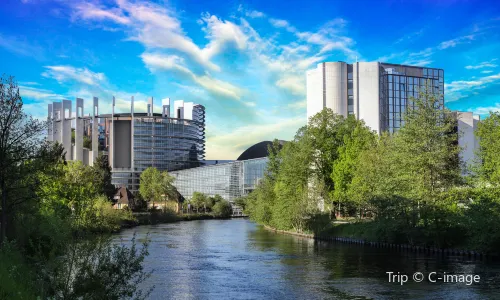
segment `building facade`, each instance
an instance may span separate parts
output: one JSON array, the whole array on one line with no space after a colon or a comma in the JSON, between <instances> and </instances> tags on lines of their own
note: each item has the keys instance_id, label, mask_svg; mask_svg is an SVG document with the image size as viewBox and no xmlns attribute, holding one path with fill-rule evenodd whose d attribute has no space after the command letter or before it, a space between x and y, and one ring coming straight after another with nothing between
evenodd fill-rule
<instances>
[{"instance_id":1,"label":"building facade","mask_svg":"<svg viewBox=\"0 0 500 300\"><path fill-rule=\"evenodd\" d=\"M112 114L98 114L98 98L93 98L94 108L92 117L83 117L83 99L77 99L77 116L71 119L71 101L65 100L49 104L49 125L48 140L61 142L65 149L70 149L66 154L66 160L80 160L89 165L93 164L99 152L107 157L112 170L112 182L116 187L125 186L132 192L138 192L140 175L147 167L154 167L160 170L171 171L197 167L203 163L205 156L205 110L204 106L180 100L175 101L173 113L170 108L170 98L162 99L162 113L153 113L153 98L148 99L147 112L138 113L134 111L134 100L132 96L130 113L115 113L115 101L113 97ZM83 148L83 138L85 134L92 140L91 149ZM71 142L71 124L73 120L76 124L75 129L75 141ZM99 144L103 150L99 151ZM84 127L92 130L83 130Z\"/></svg>"},{"instance_id":2,"label":"building facade","mask_svg":"<svg viewBox=\"0 0 500 300\"><path fill-rule=\"evenodd\" d=\"M439 109L444 109L444 70L435 68L402 65L378 62L358 62L351 64L343 62L325 62L318 64L315 69L307 71L307 115L308 119L325 108L330 108L335 113L346 117L351 114L364 121L366 125L379 134L384 131L395 132L404 124L403 116L406 110L414 107L413 99L419 97L419 92L428 89L439 98ZM462 150L460 155L463 161L469 164L473 163L477 146L474 134L474 129L477 125L479 118L471 113L459 112L454 112L457 120L457 126L460 136L458 143Z\"/></svg>"},{"instance_id":3,"label":"building facade","mask_svg":"<svg viewBox=\"0 0 500 300\"><path fill-rule=\"evenodd\" d=\"M378 133L385 131L393 132L398 130L402 123L402 116L405 110L413 105L409 97L418 97L418 92L428 86L440 97L440 103L444 108L444 71L440 69L375 62L358 62L351 64L343 62L325 62L317 65L315 69L307 71L307 117L309 118L319 112L324 108L330 108L335 113L345 116L352 114L359 119L363 119L367 125Z\"/></svg>"},{"instance_id":4,"label":"building facade","mask_svg":"<svg viewBox=\"0 0 500 300\"><path fill-rule=\"evenodd\" d=\"M200 192L210 196L220 195L226 200L232 203L236 199L248 194L255 189L260 179L263 178L266 166L269 158L265 157L241 161L236 161L225 163L211 165L171 172L169 173L175 178L174 185L183 197L187 199L191 199L194 192Z\"/></svg>"}]
</instances>

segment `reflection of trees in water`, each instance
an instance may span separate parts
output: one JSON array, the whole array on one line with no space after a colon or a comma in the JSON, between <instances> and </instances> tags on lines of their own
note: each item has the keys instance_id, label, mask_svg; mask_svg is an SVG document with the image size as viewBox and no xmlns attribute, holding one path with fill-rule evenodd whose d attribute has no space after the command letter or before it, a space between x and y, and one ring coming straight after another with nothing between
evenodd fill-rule
<instances>
[{"instance_id":1,"label":"reflection of trees in water","mask_svg":"<svg viewBox=\"0 0 500 300\"><path fill-rule=\"evenodd\" d=\"M493 266L483 262L475 261L468 261L463 258L444 257L436 255L428 255L420 253L401 251L389 248L378 248L374 247L331 242L317 241L305 238L274 233L260 227L256 230L247 232L251 247L260 251L274 251L282 256L280 262L287 266L285 275L286 279L296 283L311 282L312 285L323 283L323 291L343 299L355 297L336 288L335 282L346 282L346 280L356 280L356 286L363 285L385 289L388 294L409 295L408 290L396 292L390 286L386 272L392 271L410 275L417 271L425 273L436 272L451 274L482 274L481 278L490 278L489 283L483 283L483 285L499 285L492 282L491 278L500 278L500 265ZM468 286L456 286L454 293L462 294L461 287L465 293ZM435 284L431 287L430 283L421 283L430 286L429 291L437 291L441 286ZM426 293L427 286L422 290L418 293Z\"/></svg>"}]
</instances>

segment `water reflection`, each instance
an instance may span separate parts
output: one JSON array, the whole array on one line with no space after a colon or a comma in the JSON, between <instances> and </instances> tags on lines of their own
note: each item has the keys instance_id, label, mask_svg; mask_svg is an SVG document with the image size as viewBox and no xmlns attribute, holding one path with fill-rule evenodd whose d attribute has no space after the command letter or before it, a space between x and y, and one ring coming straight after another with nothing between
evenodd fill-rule
<instances>
[{"instance_id":1,"label":"water reflection","mask_svg":"<svg viewBox=\"0 0 500 300\"><path fill-rule=\"evenodd\" d=\"M272 233L247 220L238 219L234 220L207 220L139 227L121 232L117 237L129 242L136 231L139 239L148 233L151 240L150 255L145 262L147 270L154 269L153 275L144 286L156 285L152 299L361 299L398 299L402 298L417 299L466 299L485 298L500 299L500 268L498 264L468 261L457 258L446 259L438 257L392 250L335 243L320 242L309 239ZM425 274L433 271L438 272L479 274L482 282L469 286L464 284L415 282L410 279L404 286L388 282L388 271L410 274L419 271Z\"/></svg>"}]
</instances>

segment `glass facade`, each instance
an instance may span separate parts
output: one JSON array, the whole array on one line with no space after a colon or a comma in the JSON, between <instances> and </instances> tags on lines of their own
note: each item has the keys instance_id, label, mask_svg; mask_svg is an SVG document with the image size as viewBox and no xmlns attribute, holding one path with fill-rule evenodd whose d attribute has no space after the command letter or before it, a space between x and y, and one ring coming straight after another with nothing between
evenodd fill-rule
<instances>
[{"instance_id":1,"label":"glass facade","mask_svg":"<svg viewBox=\"0 0 500 300\"><path fill-rule=\"evenodd\" d=\"M429 87L431 91L440 97L440 107L444 108L444 71L441 69L436 69L399 65L386 64L382 63L380 73L380 130L383 131L395 132L403 125L403 115L407 108L414 108L413 98L418 98L419 92Z\"/></svg>"},{"instance_id":2,"label":"glass facade","mask_svg":"<svg viewBox=\"0 0 500 300\"><path fill-rule=\"evenodd\" d=\"M268 157L248 160L231 162L171 172L170 174L175 177L174 184L178 190L186 199L190 199L194 192L201 192L211 196L220 195L226 200L232 202L237 198L247 194L254 190L260 180L264 175L268 160Z\"/></svg>"},{"instance_id":3,"label":"glass facade","mask_svg":"<svg viewBox=\"0 0 500 300\"><path fill-rule=\"evenodd\" d=\"M114 167L112 171L112 183L116 186L126 186L130 191L135 192L139 190L140 176L141 172L150 167L154 167L161 171L172 171L198 167L203 164L205 156L205 110L203 106L196 104L193 108L193 120L183 119L167 118L160 115L148 116L143 114L138 116L134 115L133 124L133 140L130 146L133 150L131 154L132 163L131 164L132 168L120 168ZM114 138L115 142L121 137L117 134ZM115 149L115 151L126 151L129 149ZM130 131L124 134L132 134ZM131 121L130 114L128 119Z\"/></svg>"}]
</instances>

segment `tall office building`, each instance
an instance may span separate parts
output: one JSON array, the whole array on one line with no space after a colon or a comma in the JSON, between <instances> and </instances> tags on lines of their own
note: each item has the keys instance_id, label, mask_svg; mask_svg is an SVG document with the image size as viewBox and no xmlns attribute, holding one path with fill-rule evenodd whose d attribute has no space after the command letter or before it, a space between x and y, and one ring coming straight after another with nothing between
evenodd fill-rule
<instances>
[{"instance_id":1,"label":"tall office building","mask_svg":"<svg viewBox=\"0 0 500 300\"><path fill-rule=\"evenodd\" d=\"M403 115L406 109L414 107L411 98L417 98L419 91L428 88L439 97L440 109L444 108L444 71L440 69L415 66L409 66L378 62L358 62L351 64L343 62L325 62L317 65L315 69L307 71L307 115L308 119L325 108L331 108L334 113L345 116L352 114L358 119L362 119L370 128L378 133L385 131L396 132L403 124ZM462 148L460 155L462 160L470 165L474 162L478 142L473 133L480 119L471 112L453 112L457 122L457 129L459 133L458 145Z\"/></svg>"},{"instance_id":2,"label":"tall office building","mask_svg":"<svg viewBox=\"0 0 500 300\"><path fill-rule=\"evenodd\" d=\"M345 116L352 113L359 119L363 119L368 126L377 132L387 131L394 132L402 125L402 115L407 107L412 105L408 98L417 97L418 91L428 84L434 92L441 97L440 101L444 106L444 71L440 69L400 65L377 62L358 62L351 64L343 62L325 62L317 65L317 68L307 72L307 117L309 118L325 108L330 108L335 113Z\"/></svg>"}]
</instances>

